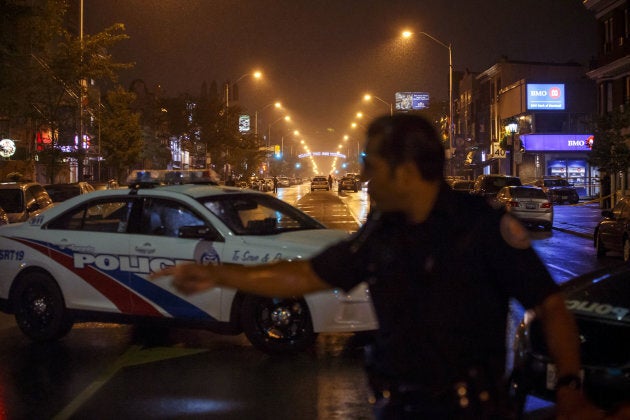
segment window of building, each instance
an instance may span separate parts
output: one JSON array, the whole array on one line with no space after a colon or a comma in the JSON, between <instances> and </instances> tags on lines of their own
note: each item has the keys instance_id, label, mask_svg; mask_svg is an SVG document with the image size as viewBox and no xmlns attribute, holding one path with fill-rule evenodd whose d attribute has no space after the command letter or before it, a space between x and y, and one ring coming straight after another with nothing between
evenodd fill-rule
<instances>
[{"instance_id":1,"label":"window of building","mask_svg":"<svg viewBox=\"0 0 630 420\"><path fill-rule=\"evenodd\" d=\"M603 23L604 32L603 36L604 44L604 52L610 52L612 49L614 37L613 24L613 18L611 17L604 20Z\"/></svg>"}]
</instances>

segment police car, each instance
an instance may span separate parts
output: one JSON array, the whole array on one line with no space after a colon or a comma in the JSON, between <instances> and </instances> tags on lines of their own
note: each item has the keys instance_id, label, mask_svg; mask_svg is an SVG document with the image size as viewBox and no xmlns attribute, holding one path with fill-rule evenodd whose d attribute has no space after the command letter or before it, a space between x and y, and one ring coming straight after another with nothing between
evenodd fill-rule
<instances>
[{"instance_id":1,"label":"police car","mask_svg":"<svg viewBox=\"0 0 630 420\"><path fill-rule=\"evenodd\" d=\"M293 299L271 299L245 294L231 288L217 288L193 295L182 295L171 286L169 278L149 279L149 274L170 265L194 261L204 264L259 264L282 260L297 260L311 257L325 247L346 237L346 232L325 228L321 223L290 205L268 194L237 188L212 185L196 177L197 183L187 183L179 173L169 178L177 184L156 186L156 179L137 181L128 189L104 190L74 197L22 223L0 227L0 310L14 314L20 330L34 341L58 340L69 332L74 322L93 321L140 324L149 322L172 326L198 327L221 333L236 334L243 332L255 347L269 353L299 352L312 344L318 332L358 332L378 328L366 286L360 285L349 293L338 290L320 292Z\"/></svg>"},{"instance_id":2,"label":"police car","mask_svg":"<svg viewBox=\"0 0 630 420\"><path fill-rule=\"evenodd\" d=\"M565 295L567 308L574 314L579 332L582 367L583 391L591 401L607 411L614 412L624 405L630 410L630 267L626 264L603 268L574 278L562 284L561 288ZM555 390L557 378L557 372L549 354L541 324L537 320L533 312L527 312L518 329L514 346L514 369L511 376L511 388L521 412L525 405L527 395L532 395L549 400L555 400Z\"/></svg>"}]
</instances>

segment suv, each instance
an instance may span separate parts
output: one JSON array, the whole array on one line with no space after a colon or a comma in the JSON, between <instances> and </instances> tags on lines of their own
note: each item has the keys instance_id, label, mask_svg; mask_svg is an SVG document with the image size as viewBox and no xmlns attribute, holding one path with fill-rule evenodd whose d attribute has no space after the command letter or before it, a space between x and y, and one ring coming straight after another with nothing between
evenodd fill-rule
<instances>
[{"instance_id":1,"label":"suv","mask_svg":"<svg viewBox=\"0 0 630 420\"><path fill-rule=\"evenodd\" d=\"M489 174L487 175L479 175L475 181L475 183L471 191L472 194L479 195L487 198L494 199L501 188L508 186L521 186L522 184L519 177L496 174Z\"/></svg>"},{"instance_id":2,"label":"suv","mask_svg":"<svg viewBox=\"0 0 630 420\"><path fill-rule=\"evenodd\" d=\"M38 214L53 205L53 201L41 184L34 182L9 182L5 183L0 183L0 206L4 209L8 216L10 223L27 221L30 217Z\"/></svg>"},{"instance_id":3,"label":"suv","mask_svg":"<svg viewBox=\"0 0 630 420\"><path fill-rule=\"evenodd\" d=\"M566 201L571 204L577 204L579 201L579 197L576 188L569 184L566 179L556 176L548 176L550 177L545 177L541 180L536 181L535 185L541 187L548 197L551 202L561 204Z\"/></svg>"},{"instance_id":4,"label":"suv","mask_svg":"<svg viewBox=\"0 0 630 420\"><path fill-rule=\"evenodd\" d=\"M328 191L330 188L327 178L324 176L316 176L312 178L311 183L311 191L313 191L317 189L324 189Z\"/></svg>"}]
</instances>

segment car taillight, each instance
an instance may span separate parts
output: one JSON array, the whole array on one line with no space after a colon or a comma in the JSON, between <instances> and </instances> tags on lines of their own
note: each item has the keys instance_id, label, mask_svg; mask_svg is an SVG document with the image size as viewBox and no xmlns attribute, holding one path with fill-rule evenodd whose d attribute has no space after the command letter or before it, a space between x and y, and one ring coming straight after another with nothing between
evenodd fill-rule
<instances>
[{"instance_id":1,"label":"car taillight","mask_svg":"<svg viewBox=\"0 0 630 420\"><path fill-rule=\"evenodd\" d=\"M550 202L545 202L540 205L541 208L550 208L552 207L552 203Z\"/></svg>"}]
</instances>

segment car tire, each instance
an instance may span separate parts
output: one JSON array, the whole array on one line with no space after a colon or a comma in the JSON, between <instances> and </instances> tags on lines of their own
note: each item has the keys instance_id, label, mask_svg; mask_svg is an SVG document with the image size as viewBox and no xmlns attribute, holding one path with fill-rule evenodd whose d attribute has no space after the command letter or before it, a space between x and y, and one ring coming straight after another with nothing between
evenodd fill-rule
<instances>
[{"instance_id":1,"label":"car tire","mask_svg":"<svg viewBox=\"0 0 630 420\"><path fill-rule=\"evenodd\" d=\"M268 354L288 354L301 352L313 345L317 337L313 329L310 312L306 303L303 299L283 299L269 298L252 295L247 295L243 300L241 312L241 321L244 333L254 347Z\"/></svg>"},{"instance_id":2,"label":"car tire","mask_svg":"<svg viewBox=\"0 0 630 420\"><path fill-rule=\"evenodd\" d=\"M543 228L544 231L548 232L552 230L552 225L550 222L549 224L545 224Z\"/></svg>"},{"instance_id":3,"label":"car tire","mask_svg":"<svg viewBox=\"0 0 630 420\"><path fill-rule=\"evenodd\" d=\"M62 293L55 281L46 273L35 271L27 274L18 280L11 293L11 300L17 325L24 334L31 339L38 342L58 340L63 337L72 329L73 321L66 308Z\"/></svg>"},{"instance_id":4,"label":"car tire","mask_svg":"<svg viewBox=\"0 0 630 420\"><path fill-rule=\"evenodd\" d=\"M606 254L606 250L601 241L601 239L598 233L597 232L595 236L595 240L596 256L599 258L604 257Z\"/></svg>"}]
</instances>

